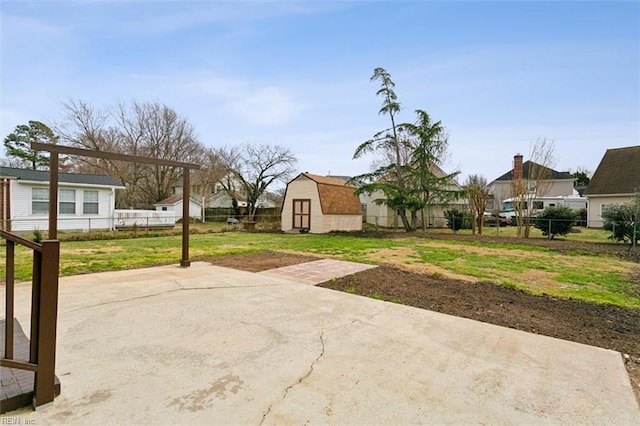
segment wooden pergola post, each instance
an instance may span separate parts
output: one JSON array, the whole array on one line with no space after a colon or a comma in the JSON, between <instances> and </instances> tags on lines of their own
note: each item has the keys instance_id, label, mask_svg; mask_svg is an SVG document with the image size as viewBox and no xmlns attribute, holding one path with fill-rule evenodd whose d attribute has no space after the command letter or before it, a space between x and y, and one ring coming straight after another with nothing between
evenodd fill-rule
<instances>
[{"instance_id":1,"label":"wooden pergola post","mask_svg":"<svg viewBox=\"0 0 640 426\"><path fill-rule=\"evenodd\" d=\"M183 218L182 225L182 258L180 264L183 267L190 267L189 252L189 215L190 199L189 195L190 185L190 169L186 168L183 168L183 208L182 214Z\"/></svg>"}]
</instances>

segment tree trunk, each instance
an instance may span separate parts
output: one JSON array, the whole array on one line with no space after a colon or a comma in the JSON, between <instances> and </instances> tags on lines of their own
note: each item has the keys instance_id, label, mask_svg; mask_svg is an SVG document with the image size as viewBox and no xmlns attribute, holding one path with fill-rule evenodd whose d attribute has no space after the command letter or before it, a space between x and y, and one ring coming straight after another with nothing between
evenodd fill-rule
<instances>
[{"instance_id":1,"label":"tree trunk","mask_svg":"<svg viewBox=\"0 0 640 426\"><path fill-rule=\"evenodd\" d=\"M406 212L404 209L402 210L398 210L398 214L400 217L401 218L404 229L408 232L412 231L411 225L407 217Z\"/></svg>"}]
</instances>

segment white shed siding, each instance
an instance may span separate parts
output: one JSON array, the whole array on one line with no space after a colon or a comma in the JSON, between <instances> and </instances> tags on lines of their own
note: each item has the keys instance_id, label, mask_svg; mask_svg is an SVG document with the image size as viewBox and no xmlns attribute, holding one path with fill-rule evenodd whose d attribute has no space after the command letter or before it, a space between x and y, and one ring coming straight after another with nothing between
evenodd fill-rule
<instances>
[{"instance_id":1,"label":"white shed siding","mask_svg":"<svg viewBox=\"0 0 640 426\"><path fill-rule=\"evenodd\" d=\"M360 230L362 229L362 215L323 215L322 232L329 232L334 230L338 231L345 230L345 231Z\"/></svg>"},{"instance_id":2,"label":"white shed siding","mask_svg":"<svg viewBox=\"0 0 640 426\"><path fill-rule=\"evenodd\" d=\"M283 203L281 228L284 232L293 229L293 199L307 199L311 200L310 207L310 232L317 233L325 232L324 229L323 219L318 191L316 182L313 181L304 176L301 176L289 183L286 193L286 198Z\"/></svg>"},{"instance_id":3,"label":"white shed siding","mask_svg":"<svg viewBox=\"0 0 640 426\"><path fill-rule=\"evenodd\" d=\"M604 221L601 215L603 205L619 205L631 202L632 200L632 196L592 196L587 196L588 200L587 226L593 228L602 228L604 225Z\"/></svg>"},{"instance_id":4,"label":"white shed siding","mask_svg":"<svg viewBox=\"0 0 640 426\"><path fill-rule=\"evenodd\" d=\"M182 210L183 202L182 200L170 205L156 205L156 211L166 211L170 212L178 219L182 218ZM200 204L190 199L189 210L189 217L196 218L202 218L202 208Z\"/></svg>"},{"instance_id":5,"label":"white shed siding","mask_svg":"<svg viewBox=\"0 0 640 426\"><path fill-rule=\"evenodd\" d=\"M75 214L58 214L58 230L78 230L113 229L113 213L115 206L115 199L112 189L90 185L74 185L59 183L59 189L75 189ZM48 189L48 185L35 183L21 182L13 180L11 184L11 221L12 231L32 231L36 229L43 231L48 230L48 214L32 214L32 188L43 188ZM83 214L84 190L98 191L98 214Z\"/></svg>"}]
</instances>

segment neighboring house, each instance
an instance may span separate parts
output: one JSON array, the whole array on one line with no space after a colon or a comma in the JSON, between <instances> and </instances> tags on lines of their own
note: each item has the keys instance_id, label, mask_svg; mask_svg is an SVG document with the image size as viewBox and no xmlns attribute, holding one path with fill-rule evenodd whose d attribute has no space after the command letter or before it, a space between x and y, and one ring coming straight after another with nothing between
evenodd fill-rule
<instances>
[{"instance_id":1,"label":"neighboring house","mask_svg":"<svg viewBox=\"0 0 640 426\"><path fill-rule=\"evenodd\" d=\"M378 204L376 200L384 199L385 195L382 191L378 190L368 194L366 205L366 223L384 227L401 227L403 226L397 212L391 208L383 204ZM418 228L429 227L446 227L445 211L450 209L465 210L467 206L463 200L458 200L445 204L433 204L422 210L418 211ZM434 164L431 164L431 173L438 178L442 178L448 175L441 168ZM461 191L462 189L458 183L452 179L450 183L441 188L446 191ZM410 212L406 212L410 220L409 213Z\"/></svg>"},{"instance_id":2,"label":"neighboring house","mask_svg":"<svg viewBox=\"0 0 640 426\"><path fill-rule=\"evenodd\" d=\"M514 176L519 176L528 183L528 192L537 192L539 197L547 197L568 196L575 195L574 188L574 184L575 178L568 172L560 172L540 165L531 161L527 161L523 163L523 156L519 154L514 156L513 164L513 168L496 179L489 184L489 190L492 197L492 205L487 208L489 211L500 207L500 203L504 200L513 197L513 188ZM547 177L539 182L539 188L536 188L534 173Z\"/></svg>"},{"instance_id":3,"label":"neighboring house","mask_svg":"<svg viewBox=\"0 0 640 426\"><path fill-rule=\"evenodd\" d=\"M169 197L159 202L154 204L156 211L161 211L173 213L174 217L177 219L183 217L183 197L181 194ZM190 198L189 209L189 217L201 219L203 214L202 204L194 199Z\"/></svg>"},{"instance_id":4,"label":"neighboring house","mask_svg":"<svg viewBox=\"0 0 640 426\"><path fill-rule=\"evenodd\" d=\"M209 196L209 201L207 207L212 208L232 208L232 198L225 190L221 190ZM235 194L236 200L238 204L238 207L245 208L247 207L247 203L241 194Z\"/></svg>"},{"instance_id":5,"label":"neighboring house","mask_svg":"<svg viewBox=\"0 0 640 426\"><path fill-rule=\"evenodd\" d=\"M283 231L305 230L314 233L324 233L336 230L349 231L362 229L362 209L359 197L355 193L355 187L338 178L333 178L310 174L305 172L299 175L288 183L285 194L281 214Z\"/></svg>"},{"instance_id":6,"label":"neighboring house","mask_svg":"<svg viewBox=\"0 0 640 426\"><path fill-rule=\"evenodd\" d=\"M214 185L212 192L205 197L202 196L202 190L200 186L193 185L190 190L190 195L197 199L203 198L206 199L206 205L203 207L212 208L232 208L232 198L224 188L222 184L218 182ZM260 208L272 208L276 206L270 196L270 194L265 192L258 200L257 207ZM247 203L242 193L238 190L234 191L239 208L247 208ZM183 190L182 186L175 185L172 189L173 194L178 195L182 194ZM239 187L239 182L233 186Z\"/></svg>"},{"instance_id":7,"label":"neighboring house","mask_svg":"<svg viewBox=\"0 0 640 426\"><path fill-rule=\"evenodd\" d=\"M115 189L125 189L123 185L106 175L65 173L58 173L58 230L81 230L114 229ZM15 232L41 230L48 231L49 185L49 171L0 167L0 223L3 229Z\"/></svg>"},{"instance_id":8,"label":"neighboring house","mask_svg":"<svg viewBox=\"0 0 640 426\"><path fill-rule=\"evenodd\" d=\"M624 148L608 149L597 168L587 187L585 194L588 200L588 212L587 217L588 227L603 227L602 213L610 206L628 203L632 201L635 193L640 191L640 146L633 146Z\"/></svg>"}]
</instances>

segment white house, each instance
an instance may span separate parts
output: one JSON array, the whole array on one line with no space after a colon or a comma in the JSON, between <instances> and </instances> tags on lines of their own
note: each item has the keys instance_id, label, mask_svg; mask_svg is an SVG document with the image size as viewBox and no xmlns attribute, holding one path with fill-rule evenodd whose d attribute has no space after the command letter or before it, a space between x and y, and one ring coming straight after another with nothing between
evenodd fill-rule
<instances>
[{"instance_id":1,"label":"white house","mask_svg":"<svg viewBox=\"0 0 640 426\"><path fill-rule=\"evenodd\" d=\"M631 203L635 195L640 189L640 146L627 147L607 150L602 159L588 185L585 194L588 200L588 214L587 219L589 227L603 227L604 223L602 215L604 211L611 206Z\"/></svg>"},{"instance_id":2,"label":"white house","mask_svg":"<svg viewBox=\"0 0 640 426\"><path fill-rule=\"evenodd\" d=\"M90 230L114 228L115 190L124 189L123 185L106 175L66 173L59 173L58 183L59 187L58 198L58 230ZM44 231L48 230L49 185L49 171L22 169L7 167L0 167L0 224L3 229L14 232L39 230Z\"/></svg>"},{"instance_id":3,"label":"white house","mask_svg":"<svg viewBox=\"0 0 640 426\"><path fill-rule=\"evenodd\" d=\"M324 233L336 230L362 230L362 209L359 197L355 193L355 187L338 178L332 178L306 173L302 173L288 183L285 194L281 213L282 223L280 228L284 231L304 230L314 233Z\"/></svg>"},{"instance_id":4,"label":"white house","mask_svg":"<svg viewBox=\"0 0 640 426\"><path fill-rule=\"evenodd\" d=\"M489 210L498 209L503 200L513 197L513 189L514 179L521 179L526 182L528 191L532 193L535 192L537 197L549 197L574 196L574 184L575 178L568 172L560 172L531 161L523 162L523 156L520 154L515 154L513 161L513 168L489 183L489 189L491 196L490 205L487 209Z\"/></svg>"},{"instance_id":5,"label":"white house","mask_svg":"<svg viewBox=\"0 0 640 426\"><path fill-rule=\"evenodd\" d=\"M169 197L155 204L156 211L172 212L177 220L182 217L183 201L183 197L182 194ZM190 198L189 209L189 217L201 219L202 217L203 209L201 203Z\"/></svg>"},{"instance_id":6,"label":"white house","mask_svg":"<svg viewBox=\"0 0 640 426\"><path fill-rule=\"evenodd\" d=\"M232 208L232 198L222 184L219 182L214 185L211 192L207 194L203 198L202 191L202 187L198 185L192 185L190 189L190 195L197 199L201 198L207 201L204 207L211 208ZM275 203L270 198L270 194L266 191L258 200L257 204L259 208L270 208L275 207ZM233 193L238 203L238 207L247 207L248 203L245 199L245 195L239 189L233 189ZM183 189L181 185L172 186L172 194L179 195L183 193ZM232 188L241 188L240 183L236 180L226 183L231 184Z\"/></svg>"}]
</instances>

